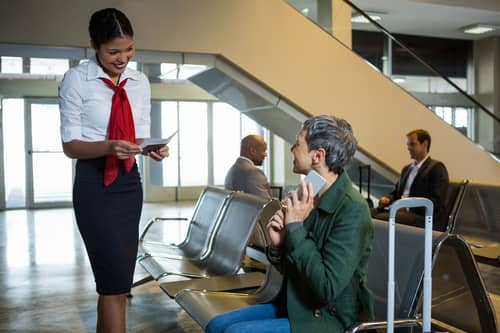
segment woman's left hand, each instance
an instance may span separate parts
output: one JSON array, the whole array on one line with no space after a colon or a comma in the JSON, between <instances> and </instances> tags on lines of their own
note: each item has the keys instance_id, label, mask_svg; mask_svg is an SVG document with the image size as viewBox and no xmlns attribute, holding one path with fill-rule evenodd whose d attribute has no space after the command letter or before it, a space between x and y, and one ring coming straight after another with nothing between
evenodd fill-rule
<instances>
[{"instance_id":1,"label":"woman's left hand","mask_svg":"<svg viewBox=\"0 0 500 333\"><path fill-rule=\"evenodd\" d=\"M305 184L304 181L301 181L300 197L299 199L297 191L292 191L288 197L285 210L285 225L291 222L304 221L309 215L314 207L313 187L311 183Z\"/></svg>"},{"instance_id":2,"label":"woman's left hand","mask_svg":"<svg viewBox=\"0 0 500 333\"><path fill-rule=\"evenodd\" d=\"M151 157L153 160L160 161L165 158L169 156L169 147L166 145L157 150L146 153L146 155Z\"/></svg>"}]
</instances>

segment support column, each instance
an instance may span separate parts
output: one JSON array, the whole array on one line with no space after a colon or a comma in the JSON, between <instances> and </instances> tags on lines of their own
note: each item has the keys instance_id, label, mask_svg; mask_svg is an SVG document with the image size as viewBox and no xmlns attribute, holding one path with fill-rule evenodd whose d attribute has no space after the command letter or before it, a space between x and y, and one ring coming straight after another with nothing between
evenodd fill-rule
<instances>
[{"instance_id":1,"label":"support column","mask_svg":"<svg viewBox=\"0 0 500 333\"><path fill-rule=\"evenodd\" d=\"M487 109L498 117L500 117L500 37L492 37L479 40L474 42L475 86L475 95L479 102L487 108ZM476 121L476 141L487 150L495 153L500 157L500 125L483 112L479 111L475 117Z\"/></svg>"},{"instance_id":2,"label":"support column","mask_svg":"<svg viewBox=\"0 0 500 333\"><path fill-rule=\"evenodd\" d=\"M384 75L385 75L390 78L391 76L392 78L392 66L393 60L392 53L393 55L392 48L392 39L389 38L384 35L384 48L383 52L384 52L382 68Z\"/></svg>"}]
</instances>

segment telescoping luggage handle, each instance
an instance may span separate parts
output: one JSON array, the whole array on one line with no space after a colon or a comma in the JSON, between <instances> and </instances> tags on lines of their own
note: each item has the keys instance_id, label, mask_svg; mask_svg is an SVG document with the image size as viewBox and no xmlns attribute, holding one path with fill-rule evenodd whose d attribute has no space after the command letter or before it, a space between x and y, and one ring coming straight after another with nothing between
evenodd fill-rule
<instances>
[{"instance_id":1,"label":"telescoping luggage handle","mask_svg":"<svg viewBox=\"0 0 500 333\"><path fill-rule=\"evenodd\" d=\"M425 232L424 236L425 240L424 249L424 282L422 315L423 321L422 332L427 333L431 332L432 276L432 252L433 204L431 200L424 198L411 197L398 200L391 204L389 215L389 248L388 261L387 312L387 332L394 332L394 302L395 296L394 292L395 288L394 273L395 230L396 213L399 209L404 208L425 207Z\"/></svg>"}]
</instances>

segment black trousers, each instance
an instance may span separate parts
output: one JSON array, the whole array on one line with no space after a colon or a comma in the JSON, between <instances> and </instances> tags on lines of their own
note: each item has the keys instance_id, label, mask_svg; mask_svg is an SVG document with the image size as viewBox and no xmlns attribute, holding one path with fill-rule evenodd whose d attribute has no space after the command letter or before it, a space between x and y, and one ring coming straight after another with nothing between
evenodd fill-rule
<instances>
[{"instance_id":1,"label":"black trousers","mask_svg":"<svg viewBox=\"0 0 500 333\"><path fill-rule=\"evenodd\" d=\"M424 228L425 226L425 217L421 215L406 211L406 209L401 209L396 212L396 223L398 223L412 226ZM380 220L384 220L389 221L389 211L383 210L376 208L372 208L370 209L372 217Z\"/></svg>"}]
</instances>

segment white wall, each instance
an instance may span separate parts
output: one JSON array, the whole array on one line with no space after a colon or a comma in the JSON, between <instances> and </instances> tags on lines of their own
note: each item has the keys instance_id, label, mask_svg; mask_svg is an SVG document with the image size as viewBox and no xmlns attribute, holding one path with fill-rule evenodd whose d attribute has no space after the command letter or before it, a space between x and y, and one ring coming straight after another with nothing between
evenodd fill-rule
<instances>
[{"instance_id":1,"label":"white wall","mask_svg":"<svg viewBox=\"0 0 500 333\"><path fill-rule=\"evenodd\" d=\"M433 137L431 155L447 164L451 178L469 178L484 181L500 182L500 164L456 131L451 129L424 106L349 50L281 0L204 0L152 0L136 1L99 0L79 1L57 0L17 0L0 2L0 42L70 46L88 46L87 26L89 16L94 10L109 6L115 6L125 11L133 22L136 32L136 45L139 49L220 54L310 114L333 114L345 118L352 124L361 147L393 169L398 171L408 160L405 144L405 135L409 130L422 127L428 129Z\"/></svg>"}]
</instances>

